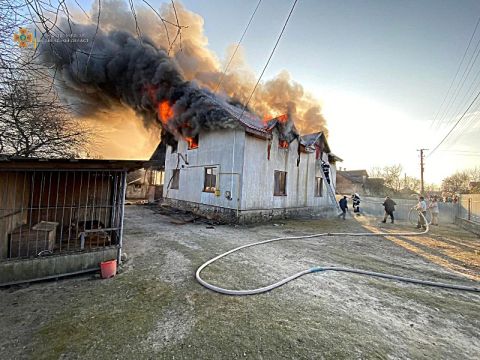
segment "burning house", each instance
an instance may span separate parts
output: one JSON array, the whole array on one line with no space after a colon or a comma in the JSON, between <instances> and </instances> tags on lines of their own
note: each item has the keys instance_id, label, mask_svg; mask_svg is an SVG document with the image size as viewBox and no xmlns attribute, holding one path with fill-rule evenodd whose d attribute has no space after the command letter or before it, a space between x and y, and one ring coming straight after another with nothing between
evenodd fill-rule
<instances>
[{"instance_id":1,"label":"burning house","mask_svg":"<svg viewBox=\"0 0 480 360\"><path fill-rule=\"evenodd\" d=\"M172 140L166 149L165 160L165 180L163 193L166 202L174 206L213 217L238 221L253 221L291 215L309 214L325 215L336 211L335 193L336 169L335 163L341 159L332 154L324 134L320 132L303 136L299 135L291 119L287 116L281 116L264 122L251 113L227 104L217 104L216 112L220 112L235 125L224 129L201 130L193 137L182 137L177 140ZM161 118L168 123L168 118Z\"/></svg>"},{"instance_id":2,"label":"burning house","mask_svg":"<svg viewBox=\"0 0 480 360\"><path fill-rule=\"evenodd\" d=\"M185 80L181 70L164 49L158 47L147 36L139 39L130 33L116 30L105 32L93 25L64 24L65 33L81 33L88 37L96 37L94 42L69 44L57 43L41 44L39 51L42 62L50 68L57 70L55 79L62 84L62 98L76 108L77 113L89 115L112 106L129 106L144 119L146 126L161 126L161 143L154 156L157 161L164 158L165 170L163 195L167 202L199 212L211 212L223 217L242 219L257 217L283 216L288 213L312 212L327 213L336 207L334 194L336 157L331 153L324 134L320 132L306 136L300 136L290 115L277 117L266 122L241 103L224 95L216 94L192 81Z\"/></svg>"}]
</instances>

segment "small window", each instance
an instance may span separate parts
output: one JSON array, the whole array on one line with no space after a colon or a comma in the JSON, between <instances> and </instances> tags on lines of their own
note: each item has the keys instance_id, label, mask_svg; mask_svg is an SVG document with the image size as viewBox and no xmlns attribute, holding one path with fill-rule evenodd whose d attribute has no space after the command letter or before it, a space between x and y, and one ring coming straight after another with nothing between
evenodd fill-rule
<instances>
[{"instance_id":1,"label":"small window","mask_svg":"<svg viewBox=\"0 0 480 360\"><path fill-rule=\"evenodd\" d=\"M215 167L207 167L206 169L205 167L204 180L204 192L215 192L216 188L217 174L217 168Z\"/></svg>"},{"instance_id":2,"label":"small window","mask_svg":"<svg viewBox=\"0 0 480 360\"><path fill-rule=\"evenodd\" d=\"M287 172L281 171L275 171L274 174L274 196L286 196L286 182Z\"/></svg>"},{"instance_id":3,"label":"small window","mask_svg":"<svg viewBox=\"0 0 480 360\"><path fill-rule=\"evenodd\" d=\"M134 189L138 190L142 188L142 184L140 184L136 183L135 185L134 183Z\"/></svg>"},{"instance_id":4,"label":"small window","mask_svg":"<svg viewBox=\"0 0 480 360\"><path fill-rule=\"evenodd\" d=\"M169 188L174 189L179 189L179 185L180 171L179 169L174 169L172 174L171 187Z\"/></svg>"},{"instance_id":5,"label":"small window","mask_svg":"<svg viewBox=\"0 0 480 360\"><path fill-rule=\"evenodd\" d=\"M323 178L321 177L315 177L315 197L322 197L323 195Z\"/></svg>"},{"instance_id":6,"label":"small window","mask_svg":"<svg viewBox=\"0 0 480 360\"><path fill-rule=\"evenodd\" d=\"M186 137L186 139L188 146L188 150L197 149L199 146L199 136L197 135L194 137Z\"/></svg>"},{"instance_id":7,"label":"small window","mask_svg":"<svg viewBox=\"0 0 480 360\"><path fill-rule=\"evenodd\" d=\"M290 148L289 147L289 144L287 140L279 140L279 148L286 149Z\"/></svg>"}]
</instances>

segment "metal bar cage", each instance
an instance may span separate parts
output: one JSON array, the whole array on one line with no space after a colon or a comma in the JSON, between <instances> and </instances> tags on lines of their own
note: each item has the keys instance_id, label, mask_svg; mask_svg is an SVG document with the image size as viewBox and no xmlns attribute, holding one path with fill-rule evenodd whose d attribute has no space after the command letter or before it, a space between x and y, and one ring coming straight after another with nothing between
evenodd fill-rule
<instances>
[{"instance_id":1,"label":"metal bar cage","mask_svg":"<svg viewBox=\"0 0 480 360\"><path fill-rule=\"evenodd\" d=\"M21 259L73 252L96 250L112 246L120 247L121 241L121 233L124 201L125 171L119 170L0 170L0 261L7 261L11 259Z\"/></svg>"}]
</instances>

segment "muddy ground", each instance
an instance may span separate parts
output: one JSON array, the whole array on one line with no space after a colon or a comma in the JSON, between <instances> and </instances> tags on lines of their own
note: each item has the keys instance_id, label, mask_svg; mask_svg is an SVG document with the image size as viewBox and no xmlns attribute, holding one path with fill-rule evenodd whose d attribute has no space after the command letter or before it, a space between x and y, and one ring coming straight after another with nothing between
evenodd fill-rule
<instances>
[{"instance_id":1,"label":"muddy ground","mask_svg":"<svg viewBox=\"0 0 480 360\"><path fill-rule=\"evenodd\" d=\"M129 258L115 278L102 280L92 275L15 287L0 290L0 359L230 359L234 358L277 359L449 358L476 359L480 351L480 294L430 288L346 273L318 273L305 276L269 293L248 297L233 297L216 294L200 286L193 277L196 268L211 257L241 244L281 236L327 232L399 231L412 228L406 224L379 224L377 219L361 217L338 220L290 220L254 226L216 226L211 230L203 223L173 224L170 218L156 213L146 206L129 206L126 211L125 250ZM452 225L441 225L425 237L332 237L276 243L247 249L220 261L205 270L204 278L224 287L249 288L267 284L297 271L319 265L338 265L477 287L480 279L480 239Z\"/></svg>"}]
</instances>

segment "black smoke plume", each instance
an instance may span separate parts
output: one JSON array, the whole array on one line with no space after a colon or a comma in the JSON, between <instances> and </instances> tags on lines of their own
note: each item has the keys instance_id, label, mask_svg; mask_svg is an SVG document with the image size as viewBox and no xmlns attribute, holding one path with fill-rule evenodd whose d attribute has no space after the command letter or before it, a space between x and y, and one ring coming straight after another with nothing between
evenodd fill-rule
<instances>
[{"instance_id":1,"label":"black smoke plume","mask_svg":"<svg viewBox=\"0 0 480 360\"><path fill-rule=\"evenodd\" d=\"M130 107L143 117L145 123L154 122L161 124L163 129L178 138L195 136L202 129L231 128L238 127L240 123L232 116L232 112L241 114L243 107L237 102L215 95L208 90L200 87L194 82L184 80L180 70L164 49L158 47L147 37L138 38L127 32L115 30L110 32L105 32L93 25L73 25L69 27L64 24L63 28L66 34L64 39L75 39L76 34L81 34L79 41L65 41L43 42L39 48L42 63L55 70L55 80L65 101L71 104L80 115L92 116L98 111L119 103ZM163 119L158 107L165 101L173 108L173 115L168 119Z\"/></svg>"}]
</instances>

